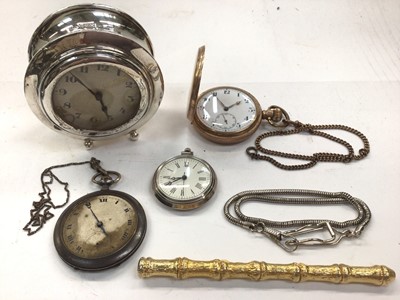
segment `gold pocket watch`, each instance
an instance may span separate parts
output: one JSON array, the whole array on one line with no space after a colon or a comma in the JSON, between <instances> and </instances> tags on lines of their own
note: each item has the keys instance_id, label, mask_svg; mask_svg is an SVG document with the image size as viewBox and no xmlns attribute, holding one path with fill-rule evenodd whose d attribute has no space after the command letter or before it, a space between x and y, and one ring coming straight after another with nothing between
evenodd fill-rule
<instances>
[{"instance_id":1,"label":"gold pocket watch","mask_svg":"<svg viewBox=\"0 0 400 300\"><path fill-rule=\"evenodd\" d=\"M192 149L186 148L180 155L172 157L160 165L155 172L153 179L153 189L158 200L165 205L177 210L191 210L199 207L208 201L213 195L215 191L217 183L217 178L214 170L208 162L193 155Z\"/></svg>"},{"instance_id":2,"label":"gold pocket watch","mask_svg":"<svg viewBox=\"0 0 400 300\"><path fill-rule=\"evenodd\" d=\"M25 75L25 95L32 110L43 123L54 130L85 140L85 144L89 149L94 141L129 134L133 140L138 136L136 130L148 121L156 112L162 99L164 87L161 71L153 56L153 48L149 37L141 25L127 14L115 9L102 5L87 4L69 7L52 14L43 21L34 33L29 44L28 54L30 62Z\"/></svg>"},{"instance_id":3,"label":"gold pocket watch","mask_svg":"<svg viewBox=\"0 0 400 300\"><path fill-rule=\"evenodd\" d=\"M220 86L209 89L199 95L199 90L201 79L205 52L205 48L203 45L198 51L189 103L187 117L199 133L205 138L217 143L226 144L232 144L241 142L254 133L260 125L261 121L265 119L272 125L278 127L287 125L282 123L282 119L289 119L288 114L282 109L276 106L272 106L263 111L257 99L250 93L240 88L228 86Z\"/></svg>"}]
</instances>

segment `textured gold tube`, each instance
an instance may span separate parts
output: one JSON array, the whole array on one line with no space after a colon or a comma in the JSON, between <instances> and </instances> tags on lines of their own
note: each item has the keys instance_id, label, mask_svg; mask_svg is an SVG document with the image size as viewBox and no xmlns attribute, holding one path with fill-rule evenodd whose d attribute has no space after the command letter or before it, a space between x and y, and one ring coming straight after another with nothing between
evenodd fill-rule
<instances>
[{"instance_id":1,"label":"textured gold tube","mask_svg":"<svg viewBox=\"0 0 400 300\"><path fill-rule=\"evenodd\" d=\"M253 261L248 263L232 262L217 259L210 261L197 261L186 258L178 258L170 260L159 260L143 257L139 260L138 267L138 273L141 278L158 277L170 277L178 279L199 278L207 278L216 280L233 279L244 279L256 281L271 280L285 280L295 282L315 281L341 284L342 283L355 283L370 284L379 286L383 286L387 285L395 279L395 272L388 267L379 265L367 267L354 266L350 266L342 264L335 264L327 266L319 265L306 265L302 263L280 264Z\"/></svg>"}]
</instances>

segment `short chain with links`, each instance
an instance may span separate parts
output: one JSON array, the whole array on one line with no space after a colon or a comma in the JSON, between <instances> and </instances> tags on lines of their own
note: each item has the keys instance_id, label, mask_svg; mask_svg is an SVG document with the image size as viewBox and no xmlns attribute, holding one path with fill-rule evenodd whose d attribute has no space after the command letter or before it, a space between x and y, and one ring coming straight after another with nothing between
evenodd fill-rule
<instances>
[{"instance_id":1,"label":"short chain with links","mask_svg":"<svg viewBox=\"0 0 400 300\"><path fill-rule=\"evenodd\" d=\"M350 127L343 125L318 125L304 124L298 121L293 121L284 118L279 122L285 126L277 126L280 127L292 126L295 128L288 130L277 130L264 133L257 137L255 143L255 147L250 147L246 149L246 152L252 159L268 161L277 167L286 170L299 170L311 168L319 162L340 162L347 163L353 160L360 160L366 157L370 151L370 145L366 136L359 131ZM302 133L302 131L309 134L322 137L342 145L347 149L348 154L344 154L325 152L319 152L312 155L306 155L277 151L268 149L261 146L261 142L268 137L277 136L282 136ZM359 149L358 154L356 154L351 144L344 140L320 130L340 130L348 132L360 138L363 144L363 148ZM279 162L270 156L276 156L285 158L310 161L308 163L287 165ZM281 108L274 106L275 110ZM269 120L271 125L275 124Z\"/></svg>"},{"instance_id":2,"label":"short chain with links","mask_svg":"<svg viewBox=\"0 0 400 300\"><path fill-rule=\"evenodd\" d=\"M68 187L68 182L61 181L53 172L53 170L74 166L89 164L92 168L98 172L92 177L92 182L93 182L99 185L103 188L107 188L114 183L120 180L120 174L112 171L107 171L100 167L100 161L92 157L90 161L76 162L52 166L43 171L40 178L42 187L42 192L39 193L40 201L33 201L33 209L30 210L30 221L24 226L23 230L27 232L28 235L32 235L39 231L47 221L54 217L54 214L49 210L53 209L57 209L65 206L69 202L70 196L70 191ZM66 194L65 201L58 205L53 202L51 195L51 185L56 182L59 183L63 188Z\"/></svg>"},{"instance_id":3,"label":"short chain with links","mask_svg":"<svg viewBox=\"0 0 400 300\"><path fill-rule=\"evenodd\" d=\"M276 190L252 190L239 193L230 198L226 203L224 207L224 213L229 222L233 224L256 233L263 234L274 241L278 245L288 252L294 251L300 246L332 245L336 245L344 238L349 238L358 237L371 218L371 213L367 205L362 201L344 192L331 192L291 189L280 189ZM304 219L285 221L274 221L256 217L252 217L244 215L241 210L241 205L249 201L265 203L288 205L346 205L350 206L356 210L358 215L355 219L344 221L337 221L325 219ZM315 238L307 238L299 239L297 236L322 230L327 230L331 236L327 239ZM232 215L232 206L235 215ZM286 227L287 230L278 230Z\"/></svg>"}]
</instances>

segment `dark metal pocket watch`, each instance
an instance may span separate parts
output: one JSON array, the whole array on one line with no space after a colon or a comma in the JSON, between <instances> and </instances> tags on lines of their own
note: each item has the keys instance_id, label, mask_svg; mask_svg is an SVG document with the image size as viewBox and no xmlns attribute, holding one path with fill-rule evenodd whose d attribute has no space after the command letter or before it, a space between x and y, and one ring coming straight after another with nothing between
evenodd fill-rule
<instances>
[{"instance_id":1,"label":"dark metal pocket watch","mask_svg":"<svg viewBox=\"0 0 400 300\"><path fill-rule=\"evenodd\" d=\"M77 269L91 271L107 269L118 265L130 257L140 246L145 236L147 226L145 213L139 202L133 197L126 193L109 189L111 185L118 182L122 176L117 172L104 170L100 165L100 161L94 158L89 161L69 163L46 168L41 175L41 181L43 190L39 195L41 200L33 202L33 208L30 212L30 220L23 229L30 235L37 233L54 215L51 210L63 207L68 203L70 194L67 182L62 181L54 174L52 170L68 167L89 164L98 173L92 177L92 182L101 186L101 190L86 195L73 202L63 211L56 224L53 236L55 248L64 262ZM54 183L62 184L66 193L65 203L57 204L52 200L51 191Z\"/></svg>"},{"instance_id":2,"label":"dark metal pocket watch","mask_svg":"<svg viewBox=\"0 0 400 300\"><path fill-rule=\"evenodd\" d=\"M130 257L141 244L145 236L147 226L145 213L139 202L133 197L126 193L109 189L110 185L120 180L120 174L112 171L106 171L98 166L94 167L101 171L93 177L92 181L102 186L102 190L85 195L72 203L64 210L57 222L54 231L54 245L60 257L69 265L77 269L91 271L107 269L118 265Z\"/></svg>"},{"instance_id":3,"label":"dark metal pocket watch","mask_svg":"<svg viewBox=\"0 0 400 300\"><path fill-rule=\"evenodd\" d=\"M88 194L80 198L70 205L62 214L58 220L54 232L54 243L57 251L64 262L77 269L92 271L97 270L107 269L118 265L127 259L137 250L144 238L146 230L146 219L143 208L136 199L129 195L120 191L104 190Z\"/></svg>"},{"instance_id":4,"label":"dark metal pocket watch","mask_svg":"<svg viewBox=\"0 0 400 300\"><path fill-rule=\"evenodd\" d=\"M199 50L197 56L187 116L197 131L204 137L214 142L224 144L231 144L238 143L246 139L255 132L260 125L261 121L265 118L271 125L279 127L287 124L280 123L284 119L289 119L288 114L282 109L276 106L271 106L266 110L262 110L260 104L254 96L245 90L236 87L226 86L215 87L207 90L199 95L199 91L205 52L205 48L203 45Z\"/></svg>"},{"instance_id":5,"label":"dark metal pocket watch","mask_svg":"<svg viewBox=\"0 0 400 300\"><path fill-rule=\"evenodd\" d=\"M129 134L133 140L137 138L136 130L147 122L156 113L163 96L164 85L161 71L153 56L153 47L149 37L141 25L126 13L104 5L86 4L72 6L56 12L45 19L33 34L28 48L30 62L25 75L25 95L32 110L39 119L50 128L73 137L84 139L87 147L92 147L93 141Z\"/></svg>"},{"instance_id":6,"label":"dark metal pocket watch","mask_svg":"<svg viewBox=\"0 0 400 300\"><path fill-rule=\"evenodd\" d=\"M192 151L187 147L181 154L173 157L162 163L155 172L153 179L153 189L158 200L167 206L177 210L191 210L199 207L208 201L213 195L215 191L217 183L217 178L215 172L209 163L204 160L194 156Z\"/></svg>"}]
</instances>

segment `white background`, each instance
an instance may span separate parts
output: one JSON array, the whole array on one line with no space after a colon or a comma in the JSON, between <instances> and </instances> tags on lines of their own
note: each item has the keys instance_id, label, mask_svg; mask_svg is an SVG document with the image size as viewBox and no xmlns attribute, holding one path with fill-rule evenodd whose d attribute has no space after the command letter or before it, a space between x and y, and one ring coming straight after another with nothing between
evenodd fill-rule
<instances>
[{"instance_id":1,"label":"white background","mask_svg":"<svg viewBox=\"0 0 400 300\"><path fill-rule=\"evenodd\" d=\"M0 89L2 93L0 112L1 175L0 188L1 198L0 299L202 299L206 298L237 299L261 297L271 299L338 299L370 299L374 298L398 299L400 284L396 281L387 287L314 283L228 281L220 282L203 279L180 281L165 279L139 279L136 270L138 259L143 256L158 258L173 258L181 256L202 260L218 258L244 262L254 260L279 263L303 262L313 264L386 265L400 272L400 199L399 117L400 109L400 1L258 1L254 0L244 1L102 1L130 14L146 29L154 45L155 57L162 69L165 81L165 96L156 116L140 130L140 140L132 143L126 137L98 144L88 153L81 142L53 132L38 121L27 105L23 92L24 73L28 64L27 47L32 33L44 18L55 11L79 1L1 1L0 15L3 28L0 43ZM43 169L55 164L87 160L92 156L102 160L104 168L122 172L123 180L114 188L131 194L141 202L147 214L148 230L142 246L129 260L117 268L97 273L90 273L73 270L61 261L54 248L52 238L54 225L61 211L36 235L28 237L22 228L29 220L29 212L41 189L39 177ZM349 164L321 163L309 170L291 172L280 170L265 162L251 161L244 152L258 134L271 129L264 125L248 141L232 146L216 145L201 138L186 119L187 104L197 48L206 44L206 54L201 91L219 85L233 85L247 90L256 96L264 109L273 104L283 106L294 119L316 124L341 123L358 129L367 135L371 143L371 153L366 159ZM359 239L343 241L335 247L303 248L291 254L285 252L268 239L246 231L227 222L222 211L224 202L239 191L269 188L299 188L332 191L345 191L364 200L372 210L372 219ZM151 180L156 167L166 159L179 153L186 147L191 147L195 154L211 163L217 172L219 183L215 196L203 207L196 211L181 213L169 210L156 200L151 190ZM246 213L274 219L313 217L344 220L355 216L351 209L336 207L328 209L311 210L256 206L245 208ZM314 137L303 136L271 139L270 147L300 152L345 151L338 146ZM97 189L89 182L93 172L86 166L57 172L60 177L70 182L72 200Z\"/></svg>"}]
</instances>

